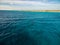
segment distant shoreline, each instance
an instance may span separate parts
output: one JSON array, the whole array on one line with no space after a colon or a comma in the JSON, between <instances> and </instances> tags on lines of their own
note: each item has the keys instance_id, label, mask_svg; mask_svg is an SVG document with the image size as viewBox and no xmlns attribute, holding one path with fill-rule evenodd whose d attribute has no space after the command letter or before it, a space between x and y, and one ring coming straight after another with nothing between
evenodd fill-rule
<instances>
[{"instance_id":1,"label":"distant shoreline","mask_svg":"<svg viewBox=\"0 0 60 45\"><path fill-rule=\"evenodd\" d=\"M36 12L60 12L60 10L22 10L25 11Z\"/></svg>"},{"instance_id":2,"label":"distant shoreline","mask_svg":"<svg viewBox=\"0 0 60 45\"><path fill-rule=\"evenodd\" d=\"M60 12L60 10L0 10L1 11L19 11L30 12Z\"/></svg>"}]
</instances>

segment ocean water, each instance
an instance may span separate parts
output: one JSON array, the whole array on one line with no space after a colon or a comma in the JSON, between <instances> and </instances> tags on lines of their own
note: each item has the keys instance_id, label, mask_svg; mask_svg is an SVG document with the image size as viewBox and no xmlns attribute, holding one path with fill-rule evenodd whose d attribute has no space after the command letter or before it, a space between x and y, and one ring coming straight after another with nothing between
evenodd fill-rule
<instances>
[{"instance_id":1,"label":"ocean water","mask_svg":"<svg viewBox=\"0 0 60 45\"><path fill-rule=\"evenodd\" d=\"M60 45L60 12L34 12L20 11L14 11L0 10L0 45Z\"/></svg>"}]
</instances>

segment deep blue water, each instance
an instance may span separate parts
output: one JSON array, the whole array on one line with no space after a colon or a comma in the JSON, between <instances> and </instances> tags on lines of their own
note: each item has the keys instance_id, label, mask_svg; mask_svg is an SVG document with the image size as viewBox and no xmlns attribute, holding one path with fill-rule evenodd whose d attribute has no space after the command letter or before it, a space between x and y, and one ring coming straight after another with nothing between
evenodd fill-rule
<instances>
[{"instance_id":1,"label":"deep blue water","mask_svg":"<svg viewBox=\"0 0 60 45\"><path fill-rule=\"evenodd\" d=\"M2 10L4 11L0 10L0 45L60 45L60 12L28 12L26 11L27 12L23 11L12 11Z\"/></svg>"}]
</instances>

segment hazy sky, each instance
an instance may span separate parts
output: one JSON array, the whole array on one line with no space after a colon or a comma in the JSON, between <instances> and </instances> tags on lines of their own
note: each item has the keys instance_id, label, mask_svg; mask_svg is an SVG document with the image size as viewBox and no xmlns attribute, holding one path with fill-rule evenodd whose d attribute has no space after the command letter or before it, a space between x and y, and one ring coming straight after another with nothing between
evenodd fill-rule
<instances>
[{"instance_id":1,"label":"hazy sky","mask_svg":"<svg viewBox=\"0 0 60 45\"><path fill-rule=\"evenodd\" d=\"M0 0L0 9L16 9L16 10L21 10L22 9L22 10L29 10L30 9L30 10L46 10L47 9L49 10L49 9L60 10L60 0L25 0L23 1L23 0ZM5 1L6 3L1 3L1 1L3 2L3 1ZM9 1L8 3L7 1ZM10 2L11 1L11 2Z\"/></svg>"},{"instance_id":2,"label":"hazy sky","mask_svg":"<svg viewBox=\"0 0 60 45\"><path fill-rule=\"evenodd\" d=\"M12 2L7 2L3 3L5 2L1 3L0 1L0 9L6 9L19 10L60 10L60 4L58 4L46 3L39 1L41 2L37 1L39 2L29 1L10 1Z\"/></svg>"},{"instance_id":3,"label":"hazy sky","mask_svg":"<svg viewBox=\"0 0 60 45\"><path fill-rule=\"evenodd\" d=\"M60 3L60 0L0 0L1 1L38 1L46 3Z\"/></svg>"},{"instance_id":4,"label":"hazy sky","mask_svg":"<svg viewBox=\"0 0 60 45\"><path fill-rule=\"evenodd\" d=\"M46 2L48 1L48 2L52 2L53 1L53 2L60 2L60 0L19 0L19 1L46 1ZM11 0L11 1L18 1L18 0ZM1 0L2 2L3 0ZM8 0L8 1L10 1ZM4 1L5 1L5 0Z\"/></svg>"}]
</instances>

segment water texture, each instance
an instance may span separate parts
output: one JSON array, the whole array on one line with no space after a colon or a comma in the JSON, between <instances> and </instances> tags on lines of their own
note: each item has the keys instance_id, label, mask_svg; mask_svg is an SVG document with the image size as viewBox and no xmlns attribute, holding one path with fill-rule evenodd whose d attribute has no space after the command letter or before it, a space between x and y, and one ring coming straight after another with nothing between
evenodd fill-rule
<instances>
[{"instance_id":1,"label":"water texture","mask_svg":"<svg viewBox=\"0 0 60 45\"><path fill-rule=\"evenodd\" d=\"M25 11L27 12L23 11L12 11L0 10L0 45L60 45L60 12L29 12Z\"/></svg>"}]
</instances>

